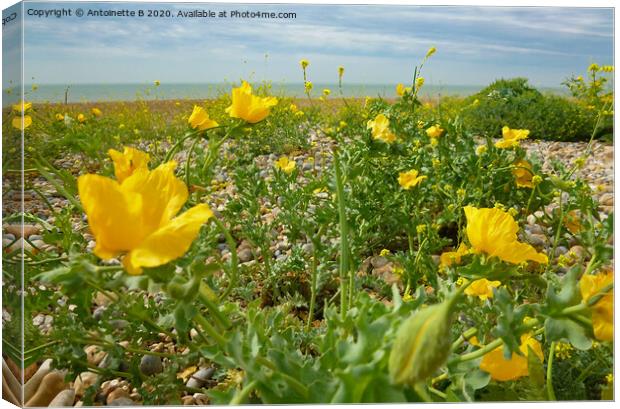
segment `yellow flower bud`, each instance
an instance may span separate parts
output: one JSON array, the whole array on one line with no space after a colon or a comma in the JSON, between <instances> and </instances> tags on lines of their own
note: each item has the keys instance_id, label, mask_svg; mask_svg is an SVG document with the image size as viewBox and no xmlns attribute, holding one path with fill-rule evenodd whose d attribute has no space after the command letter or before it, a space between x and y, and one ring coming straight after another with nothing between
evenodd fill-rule
<instances>
[{"instance_id":1,"label":"yellow flower bud","mask_svg":"<svg viewBox=\"0 0 620 409\"><path fill-rule=\"evenodd\" d=\"M399 384L415 384L431 376L444 364L450 353L451 346L450 329L452 310L452 301L445 302L428 307L416 312L400 326L389 359L389 371L392 382Z\"/></svg>"}]
</instances>

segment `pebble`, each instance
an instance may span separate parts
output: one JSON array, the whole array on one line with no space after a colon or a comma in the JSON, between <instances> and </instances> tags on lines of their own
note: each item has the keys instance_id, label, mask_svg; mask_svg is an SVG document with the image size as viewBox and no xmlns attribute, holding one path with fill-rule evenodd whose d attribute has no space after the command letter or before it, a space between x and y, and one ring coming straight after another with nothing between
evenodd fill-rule
<instances>
[{"instance_id":1,"label":"pebble","mask_svg":"<svg viewBox=\"0 0 620 409\"><path fill-rule=\"evenodd\" d=\"M98 321L102 318L105 312L106 308L103 306L98 306L93 312L93 318Z\"/></svg>"},{"instance_id":2,"label":"pebble","mask_svg":"<svg viewBox=\"0 0 620 409\"><path fill-rule=\"evenodd\" d=\"M371 258L371 265L375 268L379 268L383 267L388 264L388 259L382 256L375 256Z\"/></svg>"},{"instance_id":3,"label":"pebble","mask_svg":"<svg viewBox=\"0 0 620 409\"><path fill-rule=\"evenodd\" d=\"M44 361L38 369L24 386L24 400L27 401L33 396L39 387L43 378L48 374L51 370L52 359L48 359Z\"/></svg>"},{"instance_id":4,"label":"pebble","mask_svg":"<svg viewBox=\"0 0 620 409\"><path fill-rule=\"evenodd\" d=\"M64 381L64 374L59 371L53 371L44 376L35 394L27 401L25 406L48 406L51 401L63 390L67 387Z\"/></svg>"},{"instance_id":5,"label":"pebble","mask_svg":"<svg viewBox=\"0 0 620 409\"><path fill-rule=\"evenodd\" d=\"M106 352L101 350L98 346L94 345L93 345L85 347L85 351L87 358L88 363L92 365L99 365L100 362L105 358L107 354Z\"/></svg>"},{"instance_id":6,"label":"pebble","mask_svg":"<svg viewBox=\"0 0 620 409\"><path fill-rule=\"evenodd\" d=\"M127 397L120 397L108 403L108 406L135 406L140 404L133 401L133 400Z\"/></svg>"},{"instance_id":7,"label":"pebble","mask_svg":"<svg viewBox=\"0 0 620 409\"><path fill-rule=\"evenodd\" d=\"M121 398L126 398L130 400L131 400L129 392L123 389L119 388L113 390L107 395L106 402L109 406L111 402Z\"/></svg>"},{"instance_id":8,"label":"pebble","mask_svg":"<svg viewBox=\"0 0 620 409\"><path fill-rule=\"evenodd\" d=\"M149 376L154 374L161 373L163 370L162 360L159 356L149 355L144 355L141 360L140 365L140 371L145 375Z\"/></svg>"},{"instance_id":9,"label":"pebble","mask_svg":"<svg viewBox=\"0 0 620 409\"><path fill-rule=\"evenodd\" d=\"M97 382L99 378L97 374L90 372L83 372L75 379L73 388L75 391L76 396L80 397L83 396L86 390Z\"/></svg>"},{"instance_id":10,"label":"pebble","mask_svg":"<svg viewBox=\"0 0 620 409\"><path fill-rule=\"evenodd\" d=\"M248 248L244 248L239 251L238 252L238 256L239 262L243 263L251 261L254 257L252 251Z\"/></svg>"},{"instance_id":11,"label":"pebble","mask_svg":"<svg viewBox=\"0 0 620 409\"><path fill-rule=\"evenodd\" d=\"M216 368L210 367L208 368L203 368L194 373L186 383L187 387L195 388L199 388L203 387L206 383L213 375Z\"/></svg>"},{"instance_id":12,"label":"pebble","mask_svg":"<svg viewBox=\"0 0 620 409\"><path fill-rule=\"evenodd\" d=\"M205 405L209 404L209 399L207 395L202 393L195 393L193 396L194 399L197 405Z\"/></svg>"},{"instance_id":13,"label":"pebble","mask_svg":"<svg viewBox=\"0 0 620 409\"><path fill-rule=\"evenodd\" d=\"M195 405L196 403L196 402L193 396L189 395L185 396L184 395L181 399L183 405Z\"/></svg>"},{"instance_id":14,"label":"pebble","mask_svg":"<svg viewBox=\"0 0 620 409\"><path fill-rule=\"evenodd\" d=\"M72 389L66 389L57 394L55 398L49 403L48 407L62 407L73 406L74 401L75 397L75 391Z\"/></svg>"}]
</instances>

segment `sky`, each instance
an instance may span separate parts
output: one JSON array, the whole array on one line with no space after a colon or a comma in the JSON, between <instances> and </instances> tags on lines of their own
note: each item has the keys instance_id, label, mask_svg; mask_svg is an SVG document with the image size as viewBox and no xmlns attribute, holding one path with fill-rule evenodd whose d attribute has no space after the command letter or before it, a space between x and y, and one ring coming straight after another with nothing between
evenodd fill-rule
<instances>
[{"instance_id":1,"label":"sky","mask_svg":"<svg viewBox=\"0 0 620 409\"><path fill-rule=\"evenodd\" d=\"M298 84L303 81L299 60L304 58L310 61L309 79L317 83L336 83L338 65L345 66L345 83L386 84L409 81L414 67L420 63L430 46L437 47L437 52L424 66L423 76L430 85L485 85L498 78L525 76L536 86L558 87L568 76L582 74L590 63L613 64L613 12L612 8L427 6L278 5L106 3L43 3L27 2L24 9L44 10L61 8L92 10L170 10L175 18L87 17L50 17L24 16L24 58L26 83L49 84L112 83L149 83L155 80L168 83L214 83L245 78ZM196 10L228 11L235 10L295 12L295 19L200 18L194 19L176 17L179 10L187 11ZM17 25L8 25L3 30L4 63L18 52L18 47L9 40Z\"/></svg>"}]
</instances>

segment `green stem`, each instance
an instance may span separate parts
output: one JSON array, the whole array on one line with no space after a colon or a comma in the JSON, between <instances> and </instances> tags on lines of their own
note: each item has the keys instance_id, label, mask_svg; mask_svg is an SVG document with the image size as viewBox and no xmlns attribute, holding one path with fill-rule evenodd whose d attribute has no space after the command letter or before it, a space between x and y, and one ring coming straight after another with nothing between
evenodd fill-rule
<instances>
[{"instance_id":1,"label":"green stem","mask_svg":"<svg viewBox=\"0 0 620 409\"><path fill-rule=\"evenodd\" d=\"M309 310L308 315L308 319L306 327L306 331L309 332L311 327L312 322L314 317L314 313L316 298L316 292L318 269L317 252L315 243L313 243L313 252L311 272L311 296Z\"/></svg>"},{"instance_id":2,"label":"green stem","mask_svg":"<svg viewBox=\"0 0 620 409\"><path fill-rule=\"evenodd\" d=\"M219 344L219 346L223 347L227 344L227 340L221 335L217 331L202 315L196 314L193 318L195 322L201 326L203 330Z\"/></svg>"},{"instance_id":3,"label":"green stem","mask_svg":"<svg viewBox=\"0 0 620 409\"><path fill-rule=\"evenodd\" d=\"M478 330L477 328L473 327L467 330L461 334L461 335L452 345L451 350L455 350L466 341L467 341L477 334Z\"/></svg>"},{"instance_id":4,"label":"green stem","mask_svg":"<svg viewBox=\"0 0 620 409\"><path fill-rule=\"evenodd\" d=\"M199 291L198 295L201 301L219 322L223 326L226 328L230 328L231 326L230 320L225 316L210 298L207 288L207 283L201 282L199 287Z\"/></svg>"},{"instance_id":5,"label":"green stem","mask_svg":"<svg viewBox=\"0 0 620 409\"><path fill-rule=\"evenodd\" d=\"M237 285L239 275L238 274L238 261L237 248L236 243L229 231L219 219L217 217L213 218L214 222L220 230L224 235L231 254L230 268L229 283L225 291L220 295L219 299L222 300L228 296L231 292L233 288Z\"/></svg>"},{"instance_id":6,"label":"green stem","mask_svg":"<svg viewBox=\"0 0 620 409\"><path fill-rule=\"evenodd\" d=\"M249 395L256 386L257 385L257 381L253 381L249 382L243 389L237 392L233 398L229 403L229 405L238 405L243 404Z\"/></svg>"},{"instance_id":7,"label":"green stem","mask_svg":"<svg viewBox=\"0 0 620 409\"><path fill-rule=\"evenodd\" d=\"M190 186L190 171L191 157L195 148L200 141L200 136L196 137L189 150L187 155L185 171L185 179L186 185L189 190Z\"/></svg>"},{"instance_id":8,"label":"green stem","mask_svg":"<svg viewBox=\"0 0 620 409\"><path fill-rule=\"evenodd\" d=\"M550 350L548 358L546 377L546 383L548 399L550 401L557 401L556 396L553 388L552 377L553 366L554 354L556 342L552 341L550 346Z\"/></svg>"},{"instance_id":9,"label":"green stem","mask_svg":"<svg viewBox=\"0 0 620 409\"><path fill-rule=\"evenodd\" d=\"M344 320L348 309L347 300L348 289L347 276L349 272L349 257L348 253L349 249L348 238L348 227L346 217L346 207L344 199L344 189L341 171L340 167L339 154L335 151L333 155L335 175L336 192L336 196L338 204L338 208L340 235L340 269L341 305L341 316Z\"/></svg>"}]
</instances>

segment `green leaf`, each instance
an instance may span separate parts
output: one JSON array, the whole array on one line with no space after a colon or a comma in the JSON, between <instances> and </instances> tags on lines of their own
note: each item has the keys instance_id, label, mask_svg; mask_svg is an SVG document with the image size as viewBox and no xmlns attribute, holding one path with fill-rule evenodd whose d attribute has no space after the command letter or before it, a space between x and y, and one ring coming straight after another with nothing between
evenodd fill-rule
<instances>
[{"instance_id":1,"label":"green leaf","mask_svg":"<svg viewBox=\"0 0 620 409\"><path fill-rule=\"evenodd\" d=\"M560 341L563 339L568 339L575 348L582 350L588 350L592 345L592 340L587 337L585 329L581 326L568 318L560 318L562 319L548 317L545 321L544 327L545 329L545 336L548 341Z\"/></svg>"}]
</instances>

